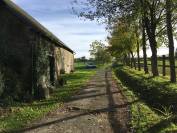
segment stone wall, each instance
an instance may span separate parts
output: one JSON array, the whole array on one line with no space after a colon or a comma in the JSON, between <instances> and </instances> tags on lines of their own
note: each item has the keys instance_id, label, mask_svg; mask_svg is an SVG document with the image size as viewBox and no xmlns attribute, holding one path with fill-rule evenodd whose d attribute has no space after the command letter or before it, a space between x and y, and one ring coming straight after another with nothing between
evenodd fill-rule
<instances>
[{"instance_id":1,"label":"stone wall","mask_svg":"<svg viewBox=\"0 0 177 133\"><path fill-rule=\"evenodd\" d=\"M69 52L69 51L62 48L61 49L62 53L63 65L63 69L64 69L66 73L70 73L70 72L74 71L74 57L73 53Z\"/></svg>"},{"instance_id":2,"label":"stone wall","mask_svg":"<svg viewBox=\"0 0 177 133\"><path fill-rule=\"evenodd\" d=\"M0 3L0 37L0 83L4 83L0 88L0 98L12 97L13 99L18 100L20 99L27 100L31 99L33 96L37 98L49 98L49 88L55 84L60 78L61 71L64 70L67 74L74 70L73 61L74 63L74 57L72 53L64 49L57 46L54 41L50 40L49 38L38 32L36 30L30 23L26 23L21 17L17 15L12 11L4 5ZM52 63L55 65L52 68Z\"/></svg>"},{"instance_id":3,"label":"stone wall","mask_svg":"<svg viewBox=\"0 0 177 133\"><path fill-rule=\"evenodd\" d=\"M25 23L13 12L0 4L0 30L1 28L0 36L0 64L1 72L3 76L5 84L1 97L6 97L7 95L15 99L29 99L35 94L37 98L43 90L47 92L45 96L39 96L41 97L49 97L49 93L47 88L51 85L50 80L50 73L49 56L54 56L54 43L46 37L35 31L35 30L32 26Z\"/></svg>"},{"instance_id":4,"label":"stone wall","mask_svg":"<svg viewBox=\"0 0 177 133\"><path fill-rule=\"evenodd\" d=\"M56 67L55 65L56 69L56 79L59 80L60 80L61 69L62 69L63 64L62 59L62 55L60 47L55 47L55 61Z\"/></svg>"},{"instance_id":5,"label":"stone wall","mask_svg":"<svg viewBox=\"0 0 177 133\"><path fill-rule=\"evenodd\" d=\"M49 40L43 36L37 35L36 34L37 39L36 47L36 51L34 52L36 55L36 62L35 60L36 66L36 74L34 74L36 77L36 87L38 87L34 90L36 90L36 97L43 98L49 98L49 89L54 82L55 81L51 81L50 72L50 58L55 58L54 55L54 44ZM43 97L40 93L42 92L44 94ZM55 73L53 78L55 79ZM55 68L53 68L54 70L52 71L55 71ZM35 80L34 83L35 85Z\"/></svg>"},{"instance_id":6,"label":"stone wall","mask_svg":"<svg viewBox=\"0 0 177 133\"><path fill-rule=\"evenodd\" d=\"M8 10L4 7L5 6L0 4L0 30L1 28L0 35L0 59L1 71L5 80L4 80L6 88L3 92L5 98L6 95L14 97L16 99L20 98L24 98L24 97L23 93L27 93L26 92L30 93L31 89L31 59L32 54L31 53L32 50L30 45L29 44L31 32L30 28L23 24L21 22L17 17L17 16Z\"/></svg>"}]
</instances>

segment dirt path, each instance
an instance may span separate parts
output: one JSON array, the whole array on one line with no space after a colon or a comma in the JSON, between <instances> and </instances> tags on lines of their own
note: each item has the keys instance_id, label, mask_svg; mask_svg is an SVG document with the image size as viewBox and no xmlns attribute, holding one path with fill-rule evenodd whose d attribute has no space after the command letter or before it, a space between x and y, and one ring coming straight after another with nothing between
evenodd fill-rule
<instances>
[{"instance_id":1,"label":"dirt path","mask_svg":"<svg viewBox=\"0 0 177 133\"><path fill-rule=\"evenodd\" d=\"M23 132L28 133L127 133L128 131L127 125L128 121L128 114L127 109L128 111L127 103L112 78L111 72L104 70L100 70L91 80L86 87L82 89L79 93L72 97L70 101L66 103L63 107L50 114L44 118L37 122L32 124L29 128L24 129Z\"/></svg>"}]
</instances>

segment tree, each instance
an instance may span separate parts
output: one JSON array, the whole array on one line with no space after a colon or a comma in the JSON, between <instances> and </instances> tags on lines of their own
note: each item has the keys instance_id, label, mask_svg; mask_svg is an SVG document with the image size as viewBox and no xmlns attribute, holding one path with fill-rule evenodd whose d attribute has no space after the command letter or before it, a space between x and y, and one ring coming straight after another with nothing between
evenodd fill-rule
<instances>
[{"instance_id":1,"label":"tree","mask_svg":"<svg viewBox=\"0 0 177 133\"><path fill-rule=\"evenodd\" d=\"M175 62L174 47L173 33L172 24L172 3L173 5L172 0L166 0L166 17L167 31L169 46L169 54L170 70L170 78L171 82L176 82L176 77L175 66Z\"/></svg>"},{"instance_id":2,"label":"tree","mask_svg":"<svg viewBox=\"0 0 177 133\"><path fill-rule=\"evenodd\" d=\"M126 16L126 18L132 18L132 17L129 16L133 16L133 17L133 21L135 17L139 16L139 14L143 14L146 29L149 40L150 45L152 53L152 72L154 76L158 76L159 75L158 71L157 62L157 49L156 34L157 24L160 22L161 18L161 12L159 4L161 3L160 0L131 0L133 1L127 0L106 0L102 1L98 0L87 0L87 9L89 10L85 10L80 12L80 16L93 20L95 18L103 20L109 24L117 22L121 18L124 16Z\"/></svg>"},{"instance_id":3,"label":"tree","mask_svg":"<svg viewBox=\"0 0 177 133\"><path fill-rule=\"evenodd\" d=\"M140 57L140 39L139 35L140 37L139 28L139 24L141 23L137 24L135 22L134 27L136 28L134 28L136 36L136 40L137 46L136 45L137 49L137 53L138 65L138 70L140 71L141 70Z\"/></svg>"},{"instance_id":4,"label":"tree","mask_svg":"<svg viewBox=\"0 0 177 133\"><path fill-rule=\"evenodd\" d=\"M144 67L144 71L146 75L148 72L147 59L146 46L146 39L145 26L144 18L142 18L142 40L143 54Z\"/></svg>"},{"instance_id":5,"label":"tree","mask_svg":"<svg viewBox=\"0 0 177 133\"><path fill-rule=\"evenodd\" d=\"M116 22L121 21L122 18L126 18L127 23L133 23L138 20L143 20L142 26L141 26L146 32L142 31L142 39L146 38L146 34L148 39L152 54L151 60L153 77L154 76L158 76L159 74L158 70L157 55L157 48L164 43L166 43L167 40L166 35L166 29L167 25L165 21L166 16L165 9L165 1L159 0L103 0L86 0L86 2L83 2L85 5L87 7L80 11L80 16L83 17L93 20L94 19L100 20L100 21L105 23L108 24L109 29L111 29ZM143 48L143 52L145 63L144 69L147 74L148 68L147 70L146 51L146 45L145 40L142 40ZM171 21L172 23L173 28L175 27L177 15L173 13ZM159 40L163 40L163 43L160 43L156 41ZM176 4L176 1L172 0L174 1L172 2ZM175 9L176 5L175 6L173 10ZM137 51L138 53L138 48Z\"/></svg>"},{"instance_id":6,"label":"tree","mask_svg":"<svg viewBox=\"0 0 177 133\"><path fill-rule=\"evenodd\" d=\"M157 25L160 21L161 20L161 16L163 12L162 13L163 8L162 10L159 5L160 5L160 0L140 0L142 8L141 7L142 11L143 17L146 30L149 40L150 46L152 53L151 63L152 65L152 70L153 76L158 76L159 74L158 70L157 57L157 43L156 39Z\"/></svg>"},{"instance_id":7,"label":"tree","mask_svg":"<svg viewBox=\"0 0 177 133\"><path fill-rule=\"evenodd\" d=\"M123 22L120 22L116 24L115 25L111 34L111 38L110 36L109 41L110 47L109 45L109 50L112 54L112 55L116 57L118 56L119 58L122 57L125 59L126 59L129 54L132 56L132 61L135 68L136 68L136 64L134 56L134 52L136 51L137 45L137 39L136 35L134 31L134 26L128 26L128 24Z\"/></svg>"},{"instance_id":8,"label":"tree","mask_svg":"<svg viewBox=\"0 0 177 133\"><path fill-rule=\"evenodd\" d=\"M105 44L99 41L96 40L94 41L90 44L90 50L89 50L91 57L95 59L95 61L99 64L103 64L107 63L111 61L111 56L108 52L106 47Z\"/></svg>"},{"instance_id":9,"label":"tree","mask_svg":"<svg viewBox=\"0 0 177 133\"><path fill-rule=\"evenodd\" d=\"M81 58L81 62L87 63L86 62L87 60L85 56L84 56L82 57Z\"/></svg>"}]
</instances>

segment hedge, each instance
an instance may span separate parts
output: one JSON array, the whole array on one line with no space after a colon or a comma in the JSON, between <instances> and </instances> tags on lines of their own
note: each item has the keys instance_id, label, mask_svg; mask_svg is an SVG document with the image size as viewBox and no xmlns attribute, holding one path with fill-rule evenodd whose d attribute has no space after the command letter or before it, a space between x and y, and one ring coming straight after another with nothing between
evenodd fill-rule
<instances>
[{"instance_id":1,"label":"hedge","mask_svg":"<svg viewBox=\"0 0 177 133\"><path fill-rule=\"evenodd\" d=\"M152 108L161 109L159 110L166 108L170 109L173 113L177 112L177 84L171 83L169 82L167 77L152 77L151 75L147 74L146 75L141 71L134 70L127 67L120 67L116 69L115 70L116 75L122 82L122 83L129 87L130 89Z\"/></svg>"}]
</instances>

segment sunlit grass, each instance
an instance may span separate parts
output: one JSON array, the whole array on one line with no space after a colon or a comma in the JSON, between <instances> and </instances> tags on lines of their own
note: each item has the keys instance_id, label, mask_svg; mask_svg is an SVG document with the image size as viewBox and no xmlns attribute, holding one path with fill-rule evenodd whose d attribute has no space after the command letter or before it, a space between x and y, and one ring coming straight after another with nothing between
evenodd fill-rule
<instances>
[{"instance_id":1,"label":"sunlit grass","mask_svg":"<svg viewBox=\"0 0 177 133\"><path fill-rule=\"evenodd\" d=\"M119 88L123 88L123 91L122 91L127 98L130 103L131 111L131 120L130 124L135 131L135 132L140 133L144 132L151 133L155 133L176 132L177 130L177 125L172 121L176 121L176 117L175 108L173 105L177 105L173 102L176 102L177 96L177 84L174 84L170 83L168 77L161 77L163 76L153 78L152 75L148 74L145 75L144 72L131 69L128 67L123 67L115 71L116 78L118 83L118 84L122 86Z\"/></svg>"},{"instance_id":2,"label":"sunlit grass","mask_svg":"<svg viewBox=\"0 0 177 133\"><path fill-rule=\"evenodd\" d=\"M115 79L118 85L121 88L124 95L127 99L130 104L130 123L129 123L131 128L135 131L133 132L140 133L145 132L146 130L155 124L159 122L162 118L162 116L160 116L157 114L150 108L139 98L135 95L133 91L131 91L128 87L124 86L118 78L117 78L115 73L113 73Z\"/></svg>"}]
</instances>

